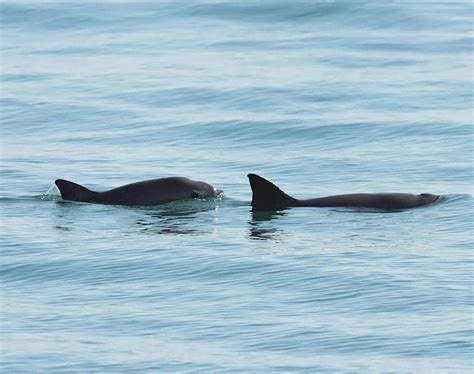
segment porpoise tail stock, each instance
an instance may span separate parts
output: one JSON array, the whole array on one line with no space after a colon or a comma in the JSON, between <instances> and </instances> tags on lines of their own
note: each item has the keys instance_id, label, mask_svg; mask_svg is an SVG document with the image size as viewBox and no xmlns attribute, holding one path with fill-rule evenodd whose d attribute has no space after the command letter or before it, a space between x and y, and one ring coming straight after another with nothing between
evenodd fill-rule
<instances>
[{"instance_id":1,"label":"porpoise tail stock","mask_svg":"<svg viewBox=\"0 0 474 374\"><path fill-rule=\"evenodd\" d=\"M217 197L218 193L214 187L204 182L196 181L182 177L169 177L167 178L155 179L129 184L106 191L102 192L95 192L75 183L61 179L56 180L55 183L59 190L63 200L112 205L141 206L151 206L163 204L179 200L192 199L204 199Z\"/></svg>"},{"instance_id":2,"label":"porpoise tail stock","mask_svg":"<svg viewBox=\"0 0 474 374\"><path fill-rule=\"evenodd\" d=\"M252 211L272 211L279 210L290 207L347 207L377 209L388 211L394 211L418 207L430 204L439 200L442 196L425 193L417 195L406 193L360 193L339 195L302 200L297 199L287 194L275 185L261 176L254 174L248 174L253 196L252 197Z\"/></svg>"}]
</instances>

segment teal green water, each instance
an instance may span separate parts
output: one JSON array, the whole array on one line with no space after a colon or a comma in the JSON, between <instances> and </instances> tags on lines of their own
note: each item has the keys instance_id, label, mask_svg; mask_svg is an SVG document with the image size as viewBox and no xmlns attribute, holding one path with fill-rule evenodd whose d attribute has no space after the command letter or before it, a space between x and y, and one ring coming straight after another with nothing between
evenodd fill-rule
<instances>
[{"instance_id":1,"label":"teal green water","mask_svg":"<svg viewBox=\"0 0 474 374\"><path fill-rule=\"evenodd\" d=\"M192 2L1 2L1 17L1 285L1 372L313 372L470 373L473 369L473 55L472 2L432 2L252 1L240 2L199 0ZM305 198L352 192L429 192L448 196L441 204L395 213L366 213L343 209L293 209L267 214L251 214L251 193L246 176L250 171L268 178L296 197ZM133 208L60 202L52 181L62 177L100 191L140 180L176 175L207 181L225 192L221 200L182 202L154 208Z\"/></svg>"}]
</instances>

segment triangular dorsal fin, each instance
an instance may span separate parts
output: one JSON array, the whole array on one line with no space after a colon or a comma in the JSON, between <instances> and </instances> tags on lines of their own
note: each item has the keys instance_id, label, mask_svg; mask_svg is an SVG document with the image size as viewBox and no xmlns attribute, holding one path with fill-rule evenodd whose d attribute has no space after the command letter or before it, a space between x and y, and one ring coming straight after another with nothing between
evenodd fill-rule
<instances>
[{"instance_id":1,"label":"triangular dorsal fin","mask_svg":"<svg viewBox=\"0 0 474 374\"><path fill-rule=\"evenodd\" d=\"M269 211L281 209L297 202L297 200L287 194L271 182L255 174L248 174L249 179L252 191L252 207L254 211Z\"/></svg>"},{"instance_id":2,"label":"triangular dorsal fin","mask_svg":"<svg viewBox=\"0 0 474 374\"><path fill-rule=\"evenodd\" d=\"M78 184L62 179L57 179L55 183L59 190L61 194L62 199L65 200L75 201L82 202L92 202L94 198L97 193L90 190Z\"/></svg>"}]
</instances>

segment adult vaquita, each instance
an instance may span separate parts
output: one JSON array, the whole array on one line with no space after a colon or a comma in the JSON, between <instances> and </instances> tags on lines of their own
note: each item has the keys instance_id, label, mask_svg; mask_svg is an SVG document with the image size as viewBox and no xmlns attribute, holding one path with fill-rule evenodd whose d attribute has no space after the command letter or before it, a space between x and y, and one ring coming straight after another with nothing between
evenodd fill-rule
<instances>
[{"instance_id":1,"label":"adult vaquita","mask_svg":"<svg viewBox=\"0 0 474 374\"><path fill-rule=\"evenodd\" d=\"M211 185L201 181L196 181L183 177L168 177L164 178L143 181L129 184L106 191L102 192L96 192L80 185L66 180L60 179L56 180L55 183L59 190L63 200L110 205L141 206L152 206L164 204L179 200L192 199L205 199L218 197L221 192L217 190Z\"/></svg>"},{"instance_id":2,"label":"adult vaquita","mask_svg":"<svg viewBox=\"0 0 474 374\"><path fill-rule=\"evenodd\" d=\"M273 183L258 175L254 174L248 174L248 176L252 191L252 211L274 211L292 207L336 207L365 208L382 210L387 211L395 211L419 207L435 203L440 200L443 196L427 193L418 194L402 193L359 193L339 195L300 200L288 195Z\"/></svg>"}]
</instances>

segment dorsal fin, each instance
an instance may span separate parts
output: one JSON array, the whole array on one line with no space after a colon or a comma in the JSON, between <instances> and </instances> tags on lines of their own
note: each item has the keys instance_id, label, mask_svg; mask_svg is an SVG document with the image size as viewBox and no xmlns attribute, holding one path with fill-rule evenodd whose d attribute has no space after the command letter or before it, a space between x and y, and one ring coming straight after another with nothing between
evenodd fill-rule
<instances>
[{"instance_id":1,"label":"dorsal fin","mask_svg":"<svg viewBox=\"0 0 474 374\"><path fill-rule=\"evenodd\" d=\"M61 194L62 199L65 200L75 201L82 202L92 202L94 198L97 193L90 190L78 184L62 179L57 179L55 183L59 190Z\"/></svg>"},{"instance_id":2,"label":"dorsal fin","mask_svg":"<svg viewBox=\"0 0 474 374\"><path fill-rule=\"evenodd\" d=\"M281 209L297 202L296 199L288 195L275 185L269 181L255 174L248 174L253 196L252 197L252 205L253 211L271 211Z\"/></svg>"}]
</instances>

